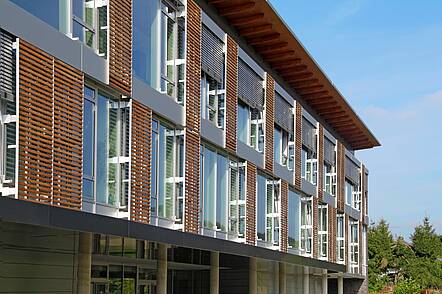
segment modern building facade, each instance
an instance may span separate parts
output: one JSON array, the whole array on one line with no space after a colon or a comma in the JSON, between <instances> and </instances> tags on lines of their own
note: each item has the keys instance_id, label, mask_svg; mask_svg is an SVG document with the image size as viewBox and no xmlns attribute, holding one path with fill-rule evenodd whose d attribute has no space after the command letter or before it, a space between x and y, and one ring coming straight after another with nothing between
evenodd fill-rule
<instances>
[{"instance_id":1,"label":"modern building facade","mask_svg":"<svg viewBox=\"0 0 442 294\"><path fill-rule=\"evenodd\" d=\"M367 291L368 169L355 157L355 151L380 146L376 139L267 1L255 0L0 0L0 226L0 293L230 293L363 293Z\"/></svg>"}]
</instances>

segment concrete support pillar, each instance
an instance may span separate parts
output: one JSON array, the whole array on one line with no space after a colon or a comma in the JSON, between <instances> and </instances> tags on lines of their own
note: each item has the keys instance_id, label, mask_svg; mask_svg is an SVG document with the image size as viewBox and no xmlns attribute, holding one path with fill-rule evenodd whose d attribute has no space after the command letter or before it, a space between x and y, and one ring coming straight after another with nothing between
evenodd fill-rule
<instances>
[{"instance_id":1,"label":"concrete support pillar","mask_svg":"<svg viewBox=\"0 0 442 294\"><path fill-rule=\"evenodd\" d=\"M280 286L279 282L280 282L279 264L280 263L276 262L274 268L274 278L273 276L274 284L274 289L275 293L278 293L279 289L280 291Z\"/></svg>"},{"instance_id":2,"label":"concrete support pillar","mask_svg":"<svg viewBox=\"0 0 442 294\"><path fill-rule=\"evenodd\" d=\"M159 243L158 245L157 268L157 294L167 294L167 246L168 245Z\"/></svg>"},{"instance_id":3,"label":"concrete support pillar","mask_svg":"<svg viewBox=\"0 0 442 294\"><path fill-rule=\"evenodd\" d=\"M211 252L210 274L210 294L219 294L219 252Z\"/></svg>"},{"instance_id":4,"label":"concrete support pillar","mask_svg":"<svg viewBox=\"0 0 442 294\"><path fill-rule=\"evenodd\" d=\"M92 243L92 233L80 232L79 235L79 240L78 263L78 274L77 293L90 293L91 277Z\"/></svg>"},{"instance_id":5,"label":"concrete support pillar","mask_svg":"<svg viewBox=\"0 0 442 294\"><path fill-rule=\"evenodd\" d=\"M308 267L304 267L303 285L303 294L309 294L310 287L309 286L309 276L310 272Z\"/></svg>"},{"instance_id":6,"label":"concrete support pillar","mask_svg":"<svg viewBox=\"0 0 442 294\"><path fill-rule=\"evenodd\" d=\"M257 259L254 257L250 257L249 260L249 294L256 294L257 292Z\"/></svg>"},{"instance_id":7,"label":"concrete support pillar","mask_svg":"<svg viewBox=\"0 0 442 294\"><path fill-rule=\"evenodd\" d=\"M286 264L282 262L280 263L279 264L279 293L282 294L286 294L287 290L286 289Z\"/></svg>"},{"instance_id":8,"label":"concrete support pillar","mask_svg":"<svg viewBox=\"0 0 442 294\"><path fill-rule=\"evenodd\" d=\"M328 292L328 281L327 270L323 270L322 283L322 294L327 294Z\"/></svg>"},{"instance_id":9,"label":"concrete support pillar","mask_svg":"<svg viewBox=\"0 0 442 294\"><path fill-rule=\"evenodd\" d=\"M338 288L338 294L343 294L344 290L343 283L343 277L341 276L339 276L337 280Z\"/></svg>"}]
</instances>

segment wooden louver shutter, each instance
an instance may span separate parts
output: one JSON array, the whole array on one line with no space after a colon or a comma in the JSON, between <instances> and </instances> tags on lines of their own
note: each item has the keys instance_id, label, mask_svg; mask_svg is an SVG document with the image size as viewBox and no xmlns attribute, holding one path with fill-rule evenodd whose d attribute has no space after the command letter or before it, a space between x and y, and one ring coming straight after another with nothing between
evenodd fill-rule
<instances>
[{"instance_id":1,"label":"wooden louver shutter","mask_svg":"<svg viewBox=\"0 0 442 294\"><path fill-rule=\"evenodd\" d=\"M204 25L202 27L201 62L202 70L211 76L220 83L223 79L224 75L224 53L223 51L224 45L223 41L218 38L211 30Z\"/></svg>"},{"instance_id":2,"label":"wooden louver shutter","mask_svg":"<svg viewBox=\"0 0 442 294\"><path fill-rule=\"evenodd\" d=\"M331 165L334 166L336 165L336 161L335 144L327 138L325 136L324 141L324 160Z\"/></svg>"},{"instance_id":3,"label":"wooden louver shutter","mask_svg":"<svg viewBox=\"0 0 442 294\"><path fill-rule=\"evenodd\" d=\"M19 176L18 198L22 199L75 209L81 209L82 185L82 144L83 76L81 72L67 65L24 41L20 40L19 78L20 82L19 95Z\"/></svg>"},{"instance_id":4,"label":"wooden louver shutter","mask_svg":"<svg viewBox=\"0 0 442 294\"><path fill-rule=\"evenodd\" d=\"M13 54L13 47L14 37L4 31L0 30L0 99L10 101L14 101L13 94L15 91L15 62Z\"/></svg>"},{"instance_id":5,"label":"wooden louver shutter","mask_svg":"<svg viewBox=\"0 0 442 294\"><path fill-rule=\"evenodd\" d=\"M292 107L281 95L276 92L275 93L275 121L278 125L289 133L293 133L293 125L294 123L292 117Z\"/></svg>"},{"instance_id":6,"label":"wooden louver shutter","mask_svg":"<svg viewBox=\"0 0 442 294\"><path fill-rule=\"evenodd\" d=\"M359 166L346 156L345 159L345 176L356 184L359 184Z\"/></svg>"},{"instance_id":7,"label":"wooden louver shutter","mask_svg":"<svg viewBox=\"0 0 442 294\"><path fill-rule=\"evenodd\" d=\"M316 128L308 121L304 118L302 120L302 141L303 145L309 149L314 152L316 152L316 140L315 136Z\"/></svg>"},{"instance_id":8,"label":"wooden louver shutter","mask_svg":"<svg viewBox=\"0 0 442 294\"><path fill-rule=\"evenodd\" d=\"M253 69L248 66L243 60L239 59L238 66L238 95L240 99L253 108L257 109L262 110L264 106L264 98L263 81Z\"/></svg>"}]
</instances>

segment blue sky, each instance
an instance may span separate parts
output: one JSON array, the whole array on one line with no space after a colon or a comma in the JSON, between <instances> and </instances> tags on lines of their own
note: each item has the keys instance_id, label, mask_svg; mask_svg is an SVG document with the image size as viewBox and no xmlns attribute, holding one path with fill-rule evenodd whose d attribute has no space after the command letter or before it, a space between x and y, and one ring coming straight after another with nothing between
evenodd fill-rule
<instances>
[{"instance_id":1,"label":"blue sky","mask_svg":"<svg viewBox=\"0 0 442 294\"><path fill-rule=\"evenodd\" d=\"M357 157L366 163L370 171L369 190L370 203L369 214L373 221L383 217L388 221L394 234L402 235L407 238L425 215L429 216L438 233L442 233L442 50L442 0L413 1L393 0L323 0L319 1L299 0L269 0L326 73L381 142L383 146L377 149L357 152Z\"/></svg>"}]
</instances>

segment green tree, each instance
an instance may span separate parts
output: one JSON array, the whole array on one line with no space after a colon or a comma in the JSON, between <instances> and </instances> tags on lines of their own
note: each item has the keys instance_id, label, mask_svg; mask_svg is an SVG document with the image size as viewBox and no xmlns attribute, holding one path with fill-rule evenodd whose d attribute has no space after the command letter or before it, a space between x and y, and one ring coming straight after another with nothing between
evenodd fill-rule
<instances>
[{"instance_id":1,"label":"green tree","mask_svg":"<svg viewBox=\"0 0 442 294\"><path fill-rule=\"evenodd\" d=\"M371 224L368 231L368 252L369 290L370 292L374 291L378 291L384 287L389 281L386 275L388 267L394 265L393 250L392 248L393 240L388 223L384 220L382 218L378 224Z\"/></svg>"},{"instance_id":2,"label":"green tree","mask_svg":"<svg viewBox=\"0 0 442 294\"><path fill-rule=\"evenodd\" d=\"M398 276L401 278L408 277L406 270L410 265L410 263L414 260L415 256L412 246L407 243L402 236L399 236L396 241L394 241L393 251L394 259L394 267L398 272Z\"/></svg>"},{"instance_id":3,"label":"green tree","mask_svg":"<svg viewBox=\"0 0 442 294\"><path fill-rule=\"evenodd\" d=\"M432 259L434 259L442 257L442 246L441 237L435 233L435 231L430 222L428 217L424 217L423 224L415 228L415 231L411 237L412 241L413 248L415 252L418 257L426 257Z\"/></svg>"}]
</instances>

